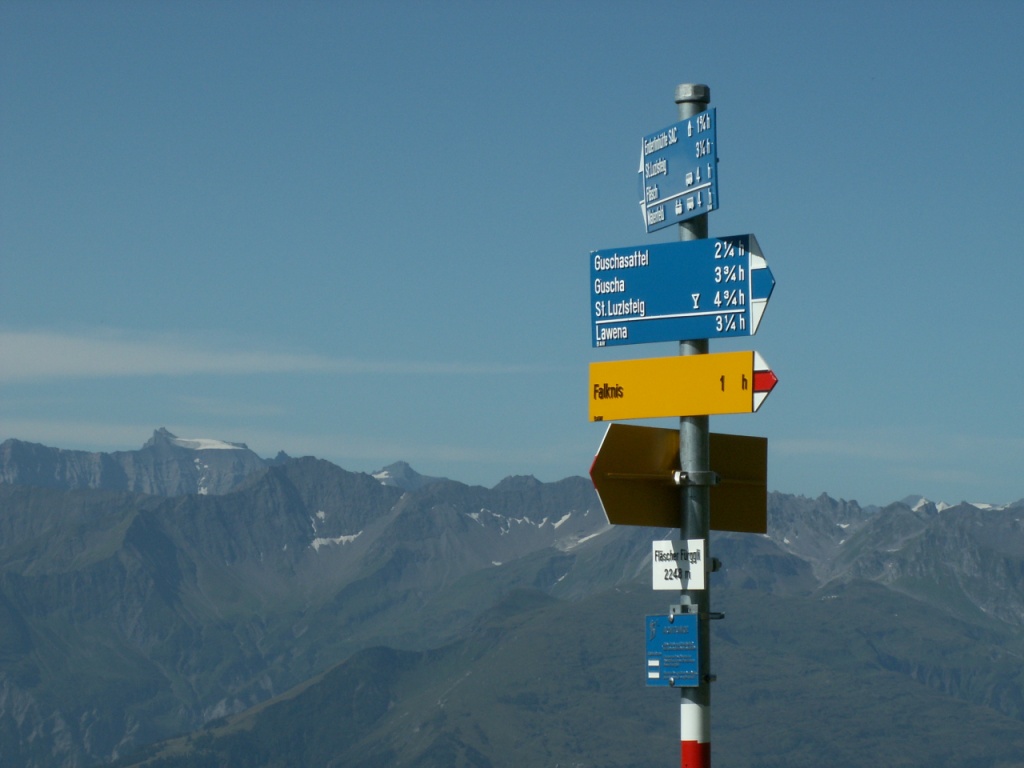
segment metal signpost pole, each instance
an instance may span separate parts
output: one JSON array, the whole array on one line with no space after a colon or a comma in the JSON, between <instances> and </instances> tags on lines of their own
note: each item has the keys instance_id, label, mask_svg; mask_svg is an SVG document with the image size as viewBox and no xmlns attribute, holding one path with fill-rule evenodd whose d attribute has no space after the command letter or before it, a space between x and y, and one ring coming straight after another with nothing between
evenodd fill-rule
<instances>
[{"instance_id":1,"label":"metal signpost pole","mask_svg":"<svg viewBox=\"0 0 1024 768\"><path fill-rule=\"evenodd\" d=\"M701 590L683 590L681 596L682 610L696 613L698 618L698 687L681 687L680 731L682 768L710 768L710 728L709 615L710 609L709 580L705 580L705 588ZM680 416L680 469L683 476L680 523L682 542L697 539L704 541L703 562L694 565L709 572L710 471L709 466L709 416ZM706 110L710 100L710 87L698 84L681 84L676 87L675 96L680 120L686 120ZM679 223L680 241L696 240L708 238L707 213ZM679 355L708 354L708 339L680 340Z\"/></svg>"}]
</instances>

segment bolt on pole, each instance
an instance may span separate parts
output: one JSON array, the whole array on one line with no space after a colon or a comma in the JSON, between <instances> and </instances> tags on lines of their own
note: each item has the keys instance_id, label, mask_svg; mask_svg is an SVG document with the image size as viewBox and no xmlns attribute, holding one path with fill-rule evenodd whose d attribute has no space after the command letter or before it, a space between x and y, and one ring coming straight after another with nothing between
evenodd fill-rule
<instances>
[{"instance_id":1,"label":"bolt on pole","mask_svg":"<svg viewBox=\"0 0 1024 768\"><path fill-rule=\"evenodd\" d=\"M683 590L681 596L682 610L698 614L698 687L681 687L680 728L681 752L681 768L710 768L710 659L709 646L710 580L706 577L704 590ZM697 566L709 571L711 559L709 552L710 510L710 486L705 484L684 484L681 489L682 498L680 526L681 540L699 539L704 541L704 561ZM704 416L680 417L680 471L699 477L707 477L709 472L709 416ZM679 84L674 92L680 120L685 120L706 110L710 101L710 87L700 84ZM706 239L708 235L708 216L704 214L679 223L679 237L682 241ZM679 355L708 354L708 339L680 340Z\"/></svg>"}]
</instances>

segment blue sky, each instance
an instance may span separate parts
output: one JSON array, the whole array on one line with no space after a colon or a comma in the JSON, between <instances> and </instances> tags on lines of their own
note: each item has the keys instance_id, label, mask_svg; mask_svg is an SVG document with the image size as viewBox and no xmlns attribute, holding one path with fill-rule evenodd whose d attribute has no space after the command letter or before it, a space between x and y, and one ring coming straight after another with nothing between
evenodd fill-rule
<instances>
[{"instance_id":1,"label":"blue sky","mask_svg":"<svg viewBox=\"0 0 1024 768\"><path fill-rule=\"evenodd\" d=\"M756 337L711 343L712 351L758 350L781 380L757 414L711 418L714 431L768 436L770 489L885 504L916 492L937 500L1005 503L1024 497L1024 362L1021 243L1024 2L524 2L6 2L0 5L0 435L88 451L136 449L161 425L181 436L242 441L261 454L317 455L351 470L371 471L401 458L421 472L489 486L510 474L532 474L545 481L586 473L605 427L587 421L589 361L677 354L671 343L591 348L588 253L597 249L673 240L673 228L646 235L636 198L640 138L676 121L675 85L707 83L717 112L720 208L709 216L710 235L756 234L777 283Z\"/></svg>"}]
</instances>

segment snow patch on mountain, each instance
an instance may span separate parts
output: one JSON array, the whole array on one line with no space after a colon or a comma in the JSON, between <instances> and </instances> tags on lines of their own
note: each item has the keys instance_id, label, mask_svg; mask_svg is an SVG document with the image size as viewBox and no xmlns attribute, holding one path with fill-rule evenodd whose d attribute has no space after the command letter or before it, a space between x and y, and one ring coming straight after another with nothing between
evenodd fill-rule
<instances>
[{"instance_id":1,"label":"snow patch on mountain","mask_svg":"<svg viewBox=\"0 0 1024 768\"><path fill-rule=\"evenodd\" d=\"M315 538L309 546L318 552L321 547L333 545L346 544L354 542L364 532L360 531L352 535L346 535L330 538Z\"/></svg>"},{"instance_id":2,"label":"snow patch on mountain","mask_svg":"<svg viewBox=\"0 0 1024 768\"><path fill-rule=\"evenodd\" d=\"M556 543L555 546L560 550L564 552L570 551L585 543L605 534L613 530L613 525L606 525L604 528L588 535L577 538L572 538L568 540Z\"/></svg>"},{"instance_id":3,"label":"snow patch on mountain","mask_svg":"<svg viewBox=\"0 0 1024 768\"><path fill-rule=\"evenodd\" d=\"M924 510L930 505L934 507L936 511L941 512L955 508L956 505L949 504L945 502L934 502L922 496L908 496L901 501L914 511L917 512ZM1007 505L995 505L983 502L962 502L979 510L1001 511L1007 509Z\"/></svg>"},{"instance_id":4,"label":"snow patch on mountain","mask_svg":"<svg viewBox=\"0 0 1024 768\"><path fill-rule=\"evenodd\" d=\"M169 441L175 446L190 450L249 450L245 444L233 443L215 439L205 438L186 438L172 437Z\"/></svg>"}]
</instances>

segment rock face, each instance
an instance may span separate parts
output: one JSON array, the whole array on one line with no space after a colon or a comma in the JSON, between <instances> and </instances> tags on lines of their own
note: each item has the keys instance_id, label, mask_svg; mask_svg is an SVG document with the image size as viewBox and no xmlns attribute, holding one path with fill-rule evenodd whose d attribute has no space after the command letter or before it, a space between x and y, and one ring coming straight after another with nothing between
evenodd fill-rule
<instances>
[{"instance_id":1,"label":"rock face","mask_svg":"<svg viewBox=\"0 0 1024 768\"><path fill-rule=\"evenodd\" d=\"M518 477L493 490L440 479L411 492L310 457L257 465L239 482L247 451L244 447L194 447L158 430L152 442L105 474L82 470L110 464L104 455L57 451L8 440L5 480L0 490L0 764L88 766L262 702L361 649L381 642L425 647L454 636L502 593L523 583L554 589L572 566L570 550L595 531L607 529L588 480L576 477L552 485ZM217 466L230 493L203 493L194 458L229 457ZM129 476L151 491L188 488L187 494L163 495L103 489L127 484Z\"/></svg>"},{"instance_id":2,"label":"rock face","mask_svg":"<svg viewBox=\"0 0 1024 768\"><path fill-rule=\"evenodd\" d=\"M161 427L140 450L106 453L67 450L11 439L0 444L0 482L68 490L89 489L120 491L167 496L190 494L222 494L231 491L248 477L270 464L244 445L204 439L181 439Z\"/></svg>"}]
</instances>

